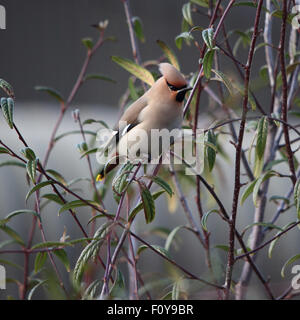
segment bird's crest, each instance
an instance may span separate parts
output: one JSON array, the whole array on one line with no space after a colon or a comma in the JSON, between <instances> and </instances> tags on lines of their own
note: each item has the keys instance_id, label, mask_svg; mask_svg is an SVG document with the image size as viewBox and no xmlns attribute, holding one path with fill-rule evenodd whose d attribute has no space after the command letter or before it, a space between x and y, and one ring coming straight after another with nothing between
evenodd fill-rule
<instances>
[{"instance_id":1,"label":"bird's crest","mask_svg":"<svg viewBox=\"0 0 300 320\"><path fill-rule=\"evenodd\" d=\"M160 63L159 66L159 70L164 77L166 78L167 82L174 86L179 88L183 87L187 85L187 83L182 74L172 65L168 63Z\"/></svg>"}]
</instances>

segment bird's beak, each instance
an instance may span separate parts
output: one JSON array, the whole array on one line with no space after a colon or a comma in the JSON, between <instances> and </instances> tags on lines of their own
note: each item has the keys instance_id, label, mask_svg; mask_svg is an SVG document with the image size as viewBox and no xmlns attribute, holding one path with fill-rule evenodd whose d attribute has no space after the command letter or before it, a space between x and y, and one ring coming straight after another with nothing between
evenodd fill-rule
<instances>
[{"instance_id":1,"label":"bird's beak","mask_svg":"<svg viewBox=\"0 0 300 320\"><path fill-rule=\"evenodd\" d=\"M191 90L194 88L190 87L186 87L188 88L184 88L177 91L176 97L176 101L181 102L184 100L186 92Z\"/></svg>"}]
</instances>

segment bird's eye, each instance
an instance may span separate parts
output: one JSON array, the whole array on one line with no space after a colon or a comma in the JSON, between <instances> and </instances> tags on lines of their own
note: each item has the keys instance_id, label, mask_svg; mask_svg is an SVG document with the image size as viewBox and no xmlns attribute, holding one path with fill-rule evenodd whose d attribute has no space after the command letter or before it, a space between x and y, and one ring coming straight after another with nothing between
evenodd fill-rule
<instances>
[{"instance_id":1,"label":"bird's eye","mask_svg":"<svg viewBox=\"0 0 300 320\"><path fill-rule=\"evenodd\" d=\"M177 91L186 87L186 86L181 87L177 87L173 85L166 81L168 86L170 89L170 90L175 91Z\"/></svg>"}]
</instances>

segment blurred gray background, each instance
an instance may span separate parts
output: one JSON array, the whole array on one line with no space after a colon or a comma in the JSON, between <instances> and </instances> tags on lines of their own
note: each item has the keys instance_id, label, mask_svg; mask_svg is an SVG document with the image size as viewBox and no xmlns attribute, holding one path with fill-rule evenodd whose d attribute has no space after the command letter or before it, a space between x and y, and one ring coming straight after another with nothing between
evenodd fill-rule
<instances>
[{"instance_id":1,"label":"blurred gray background","mask_svg":"<svg viewBox=\"0 0 300 320\"><path fill-rule=\"evenodd\" d=\"M59 133L77 129L77 125L72 121L71 110L80 107L82 119L93 118L105 120L110 125L114 124L117 118L119 100L127 87L128 73L111 61L111 55L117 55L132 59L128 30L122 2L118 0L1 0L7 11L7 31L0 30L0 78L5 79L13 85L16 95L15 120L24 135L39 157L43 158L51 131L57 118L59 107L51 98L32 89L36 85L44 85L54 87L67 97L80 70L86 51L81 42L82 37L97 37L97 31L89 26L105 19L111 21L105 35L117 37L117 42L107 42L94 57L88 72L104 74L116 80L116 84L95 80L84 85L67 113L60 129ZM182 51L176 49L174 38L181 32L180 27L182 18L181 9L186 0L131 0L131 9L134 16L138 16L142 19L146 40L146 44L140 44L142 60L157 59L162 53L156 43L157 39L163 40L173 48L179 58L183 72L188 73L197 70L198 52L193 48L184 47ZM21 168L0 168L0 219L12 211L22 208L32 208L33 202L25 204L24 199L28 189ZM71 136L57 144L50 159L48 167L64 173L67 180L88 175L86 164L76 150L76 144L81 142L81 136ZM280 278L280 270L284 262L292 255L298 253L299 234L296 229L294 239L289 236L281 242L271 261L267 258L266 250L262 250L260 264L272 278L279 294L289 283L291 275L284 280ZM193 272L205 276L207 271L205 265L203 252L193 236L182 231L179 250L172 252L174 259ZM81 234L71 217L66 213L58 217L58 206L50 205L43 216L47 238L51 240L58 240L66 227L68 235L72 238L81 238ZM138 220L137 229L140 234L156 226L171 228L187 222L179 204L175 214L169 215L164 197L157 202L157 217L153 225L146 227L142 216ZM245 30L253 25L253 9L233 8L226 20L227 30L238 29ZM215 186L230 212L232 195L232 163L220 161L220 172L223 172L224 179L221 186ZM146 281L152 271L162 276L168 267L161 259L149 252L145 252L139 268L147 273ZM228 243L228 231L218 217L211 215L208 225L212 233L211 244ZM0 123L0 137L17 152L22 146L16 136L1 118ZM238 222L241 227L251 223L254 208L251 199L240 210ZM26 238L31 226L31 220L27 217L20 217L9 224ZM249 293L249 298L264 298L262 287L255 279ZM217 266L224 268L226 254L215 249L213 254ZM1 298L11 295L16 296L17 290L15 284L8 284L8 289L0 293ZM80 252L80 248L67 250L73 267ZM263 50L257 52L254 63L255 72L263 63ZM287 185L273 183L269 194L279 194ZM90 217L90 211L82 209L79 216L84 226ZM206 26L208 22L206 17L195 15L194 20L196 25ZM215 298L215 292L199 291L197 298ZM22 264L23 260L22 255L14 256L6 255L1 257ZM114 212L116 206L110 195L106 204L108 210ZM224 146L230 156L233 156L233 146L224 140ZM157 237L149 237L149 242L162 245L164 241ZM266 213L267 217L271 218L275 209L275 205L270 205ZM88 196L90 190L85 183L81 183L83 195ZM211 123L202 113L200 125L207 126ZM7 267L8 277L15 277L16 271L13 267ZM257 95L263 103L268 101L268 97L259 91ZM279 224L283 225L291 219L289 214L281 219ZM232 72L233 66L225 59L224 68ZM186 190L193 206L194 193ZM69 276L58 261L59 267L65 278ZM22 271L17 271L17 277L22 283ZM35 297L45 298L41 289ZM41 240L37 229L35 241ZM200 40L201 33L196 31L195 36ZM241 51L240 60L245 59L245 54ZM192 206L195 216L197 211ZM1 240L4 233L0 233Z\"/></svg>"}]
</instances>

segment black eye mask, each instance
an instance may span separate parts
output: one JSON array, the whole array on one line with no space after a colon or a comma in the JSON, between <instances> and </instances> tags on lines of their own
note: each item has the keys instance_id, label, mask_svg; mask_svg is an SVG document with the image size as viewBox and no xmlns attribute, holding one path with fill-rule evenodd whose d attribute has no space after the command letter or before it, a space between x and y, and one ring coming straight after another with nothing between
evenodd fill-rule
<instances>
[{"instance_id":1,"label":"black eye mask","mask_svg":"<svg viewBox=\"0 0 300 320\"><path fill-rule=\"evenodd\" d=\"M178 91L187 87L186 85L185 85L181 87L177 87L171 84L167 81L166 82L167 84L170 89L170 90L174 91Z\"/></svg>"}]
</instances>

